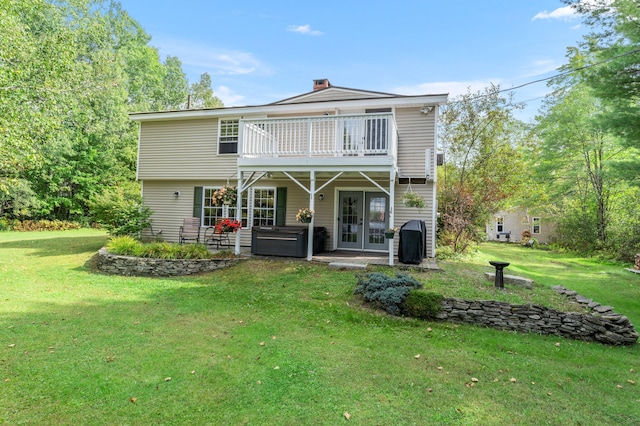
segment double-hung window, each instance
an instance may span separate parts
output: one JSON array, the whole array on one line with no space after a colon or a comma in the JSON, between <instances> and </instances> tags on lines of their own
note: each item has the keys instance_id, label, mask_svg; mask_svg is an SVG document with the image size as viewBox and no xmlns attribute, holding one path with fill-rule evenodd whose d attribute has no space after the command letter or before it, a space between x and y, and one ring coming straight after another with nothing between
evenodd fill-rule
<instances>
[{"instance_id":1,"label":"double-hung window","mask_svg":"<svg viewBox=\"0 0 640 426\"><path fill-rule=\"evenodd\" d=\"M496 232L501 233L504 231L504 221L503 217L497 217L496 220Z\"/></svg>"},{"instance_id":2,"label":"double-hung window","mask_svg":"<svg viewBox=\"0 0 640 426\"><path fill-rule=\"evenodd\" d=\"M234 154L238 153L239 129L239 119L220 119L219 124L218 154Z\"/></svg>"},{"instance_id":3,"label":"double-hung window","mask_svg":"<svg viewBox=\"0 0 640 426\"><path fill-rule=\"evenodd\" d=\"M243 228L250 226L272 226L276 224L276 188L254 188L250 190L248 196L246 190L242 195L242 224ZM212 203L212 196L218 187L205 187L203 193L203 204L202 221L204 227L215 226L218 221L224 218L236 219L237 207L225 206L217 206Z\"/></svg>"},{"instance_id":4,"label":"double-hung window","mask_svg":"<svg viewBox=\"0 0 640 426\"><path fill-rule=\"evenodd\" d=\"M276 205L275 198L276 188L255 188L252 193L253 199L251 203L252 207L251 212L253 226L271 226L275 225Z\"/></svg>"},{"instance_id":5,"label":"double-hung window","mask_svg":"<svg viewBox=\"0 0 640 426\"><path fill-rule=\"evenodd\" d=\"M540 234L541 232L541 218L539 217L533 217L532 220L532 234Z\"/></svg>"}]
</instances>

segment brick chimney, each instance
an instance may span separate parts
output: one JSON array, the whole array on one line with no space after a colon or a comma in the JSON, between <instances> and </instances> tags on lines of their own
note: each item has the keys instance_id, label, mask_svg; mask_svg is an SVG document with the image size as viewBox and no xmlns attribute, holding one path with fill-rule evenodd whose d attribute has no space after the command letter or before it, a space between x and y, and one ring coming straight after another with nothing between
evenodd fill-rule
<instances>
[{"instance_id":1,"label":"brick chimney","mask_svg":"<svg viewBox=\"0 0 640 426\"><path fill-rule=\"evenodd\" d=\"M325 89L331 86L331 85L328 79L318 79L313 81L313 91L317 91L320 90Z\"/></svg>"}]
</instances>

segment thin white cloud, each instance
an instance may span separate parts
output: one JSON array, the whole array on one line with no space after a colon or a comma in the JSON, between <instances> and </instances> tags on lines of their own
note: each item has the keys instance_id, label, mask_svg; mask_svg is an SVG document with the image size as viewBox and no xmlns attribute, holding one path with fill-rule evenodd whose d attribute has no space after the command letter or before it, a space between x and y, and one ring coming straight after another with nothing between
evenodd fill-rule
<instances>
[{"instance_id":1,"label":"thin white cloud","mask_svg":"<svg viewBox=\"0 0 640 426\"><path fill-rule=\"evenodd\" d=\"M545 10L535 15L531 20L544 19L555 19L570 20L575 18L577 14L574 9L570 6L566 6L554 10L550 12Z\"/></svg>"},{"instance_id":2,"label":"thin white cloud","mask_svg":"<svg viewBox=\"0 0 640 426\"><path fill-rule=\"evenodd\" d=\"M235 92L227 86L219 86L214 92L215 96L221 99L226 107L239 106L244 104L239 103L244 100L246 97Z\"/></svg>"},{"instance_id":3,"label":"thin white cloud","mask_svg":"<svg viewBox=\"0 0 640 426\"><path fill-rule=\"evenodd\" d=\"M550 12L546 10L540 12L533 17L532 21L540 19L558 19L568 21L574 19L579 16L576 9L569 5L569 6L560 7ZM594 7L609 6L613 3L613 0L582 0L578 3L582 6Z\"/></svg>"},{"instance_id":4,"label":"thin white cloud","mask_svg":"<svg viewBox=\"0 0 640 426\"><path fill-rule=\"evenodd\" d=\"M535 60L521 68L520 74L520 78L528 78L540 76L557 70L563 63L550 59L541 59L539 60Z\"/></svg>"},{"instance_id":5,"label":"thin white cloud","mask_svg":"<svg viewBox=\"0 0 640 426\"><path fill-rule=\"evenodd\" d=\"M293 25L288 27L288 31L306 35L319 36L324 34L322 32L317 30L313 30L309 24L305 24L307 25L303 25L297 26Z\"/></svg>"},{"instance_id":6,"label":"thin white cloud","mask_svg":"<svg viewBox=\"0 0 640 426\"><path fill-rule=\"evenodd\" d=\"M272 71L251 53L218 48L203 45L186 40L172 39L153 39L152 44L158 46L162 55L168 55L177 56L181 61L184 68L194 69L201 73L207 72L211 75L236 75L259 74L268 74Z\"/></svg>"},{"instance_id":7,"label":"thin white cloud","mask_svg":"<svg viewBox=\"0 0 640 426\"><path fill-rule=\"evenodd\" d=\"M468 93L469 91L473 92L480 91L492 84L500 84L500 80L486 80L460 81L440 82L424 83L413 86L401 86L391 90L392 93L407 95L438 94L443 94L448 93L450 97L453 97Z\"/></svg>"}]
</instances>

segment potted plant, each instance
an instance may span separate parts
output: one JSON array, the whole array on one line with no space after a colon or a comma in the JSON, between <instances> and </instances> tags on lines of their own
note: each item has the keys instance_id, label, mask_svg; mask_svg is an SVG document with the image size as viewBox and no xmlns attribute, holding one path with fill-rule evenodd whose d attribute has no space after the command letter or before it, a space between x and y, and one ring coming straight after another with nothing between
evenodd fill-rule
<instances>
[{"instance_id":1,"label":"potted plant","mask_svg":"<svg viewBox=\"0 0 640 426\"><path fill-rule=\"evenodd\" d=\"M414 207L420 209L425 208L425 202L424 198L420 195L415 193L409 192L403 193L403 204L407 207Z\"/></svg>"},{"instance_id":2,"label":"potted plant","mask_svg":"<svg viewBox=\"0 0 640 426\"><path fill-rule=\"evenodd\" d=\"M385 238L389 239L393 239L395 234L398 230L398 228L389 228L385 233Z\"/></svg>"},{"instance_id":3,"label":"potted plant","mask_svg":"<svg viewBox=\"0 0 640 426\"><path fill-rule=\"evenodd\" d=\"M218 189L213 193L212 197L212 201L213 205L217 206L221 206L226 205L234 208L237 204L237 187L233 186L226 185Z\"/></svg>"},{"instance_id":4,"label":"potted plant","mask_svg":"<svg viewBox=\"0 0 640 426\"><path fill-rule=\"evenodd\" d=\"M217 234L228 233L232 232L235 233L243 225L237 220L233 219L225 218L215 225L215 231Z\"/></svg>"},{"instance_id":5,"label":"potted plant","mask_svg":"<svg viewBox=\"0 0 640 426\"><path fill-rule=\"evenodd\" d=\"M302 223L310 223L313 217L314 211L306 207L305 208L301 208L296 215L296 220Z\"/></svg>"}]
</instances>

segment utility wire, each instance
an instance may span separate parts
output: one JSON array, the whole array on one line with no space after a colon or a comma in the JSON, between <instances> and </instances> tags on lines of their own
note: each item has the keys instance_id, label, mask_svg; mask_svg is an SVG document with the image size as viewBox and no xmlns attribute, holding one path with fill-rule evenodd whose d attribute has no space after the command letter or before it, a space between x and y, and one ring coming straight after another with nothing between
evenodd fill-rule
<instances>
[{"instance_id":1,"label":"utility wire","mask_svg":"<svg viewBox=\"0 0 640 426\"><path fill-rule=\"evenodd\" d=\"M586 69L592 68L622 57L637 53L640 53L640 48L627 52L623 53L601 61L591 64L586 65L559 73L552 76L547 77L535 80L516 86L504 89L499 90L495 93L502 93L512 91L534 84L553 79L559 77L577 72ZM489 96L489 95L482 94L475 97L471 99L472 102L479 99ZM448 103L452 104L464 102L461 100Z\"/></svg>"}]
</instances>

